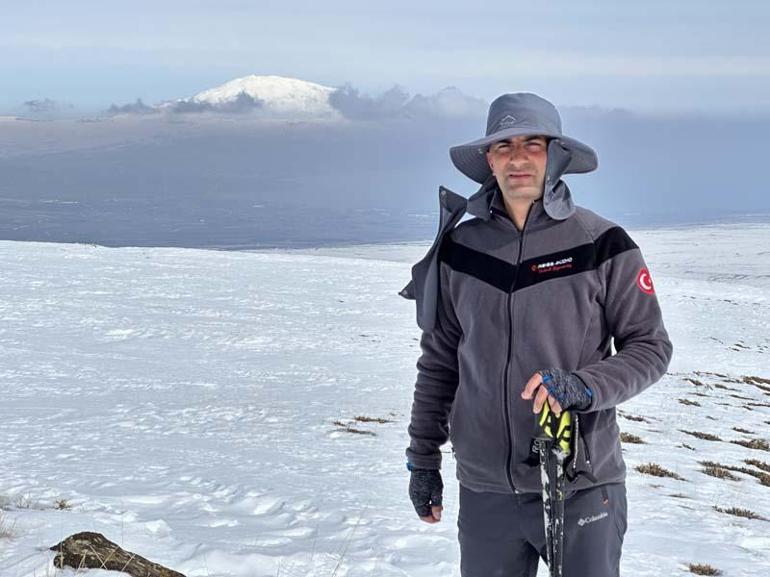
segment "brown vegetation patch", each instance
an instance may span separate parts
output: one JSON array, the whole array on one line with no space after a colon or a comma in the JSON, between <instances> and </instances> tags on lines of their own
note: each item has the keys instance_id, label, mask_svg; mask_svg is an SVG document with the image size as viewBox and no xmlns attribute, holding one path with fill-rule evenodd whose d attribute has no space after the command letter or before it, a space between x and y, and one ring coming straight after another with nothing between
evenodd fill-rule
<instances>
[{"instance_id":1,"label":"brown vegetation patch","mask_svg":"<svg viewBox=\"0 0 770 577\"><path fill-rule=\"evenodd\" d=\"M381 424L394 422L393 420L375 417L371 417L360 415L354 417L354 420L359 422L368 423L372 422Z\"/></svg>"},{"instance_id":2,"label":"brown vegetation patch","mask_svg":"<svg viewBox=\"0 0 770 577\"><path fill-rule=\"evenodd\" d=\"M704 465L702 472L708 475L718 478L722 479L726 479L734 481L738 481L740 480L737 476L733 474L728 470L716 464L709 463L708 465Z\"/></svg>"},{"instance_id":3,"label":"brown vegetation patch","mask_svg":"<svg viewBox=\"0 0 770 577\"><path fill-rule=\"evenodd\" d=\"M689 435L693 436L702 440L713 441L722 441L722 439L716 435L713 434L696 431L680 430Z\"/></svg>"},{"instance_id":4,"label":"brown vegetation patch","mask_svg":"<svg viewBox=\"0 0 770 577\"><path fill-rule=\"evenodd\" d=\"M740 390L730 387L717 383L713 385L716 389L717 388L730 391L737 392Z\"/></svg>"},{"instance_id":5,"label":"brown vegetation patch","mask_svg":"<svg viewBox=\"0 0 770 577\"><path fill-rule=\"evenodd\" d=\"M631 415L629 414L622 414L623 418L636 422L649 422L644 417Z\"/></svg>"},{"instance_id":6,"label":"brown vegetation patch","mask_svg":"<svg viewBox=\"0 0 770 577\"><path fill-rule=\"evenodd\" d=\"M688 566L691 573L698 575L713 576L717 576L722 575L722 571L711 566L707 564L689 564Z\"/></svg>"},{"instance_id":7,"label":"brown vegetation patch","mask_svg":"<svg viewBox=\"0 0 770 577\"><path fill-rule=\"evenodd\" d=\"M680 398L681 399L678 399L679 403L690 406L696 406L700 407L702 405L696 401L692 401L688 399L684 398Z\"/></svg>"},{"instance_id":8,"label":"brown vegetation patch","mask_svg":"<svg viewBox=\"0 0 770 577\"><path fill-rule=\"evenodd\" d=\"M621 432L620 437L622 443L639 444L646 444L639 436L629 433Z\"/></svg>"},{"instance_id":9,"label":"brown vegetation patch","mask_svg":"<svg viewBox=\"0 0 770 577\"><path fill-rule=\"evenodd\" d=\"M355 428L348 424L343 423L340 421L334 421L333 424L340 428L336 429L338 430L354 434L367 435L376 436L376 433L373 432Z\"/></svg>"},{"instance_id":10,"label":"brown vegetation patch","mask_svg":"<svg viewBox=\"0 0 770 577\"><path fill-rule=\"evenodd\" d=\"M669 477L678 480L684 480L681 476L654 463L646 463L648 464L639 465L635 467L638 472L658 477Z\"/></svg>"},{"instance_id":11,"label":"brown vegetation patch","mask_svg":"<svg viewBox=\"0 0 770 577\"><path fill-rule=\"evenodd\" d=\"M738 439L740 440L733 440L730 442L752 449L770 451L770 443L764 439L760 439L744 440Z\"/></svg>"},{"instance_id":12,"label":"brown vegetation patch","mask_svg":"<svg viewBox=\"0 0 770 577\"><path fill-rule=\"evenodd\" d=\"M757 384L770 385L770 379L768 379L756 376L743 376L741 380L745 383L755 385Z\"/></svg>"},{"instance_id":13,"label":"brown vegetation patch","mask_svg":"<svg viewBox=\"0 0 770 577\"><path fill-rule=\"evenodd\" d=\"M763 485L770 486L770 474L763 472L753 470L745 467L726 465L709 461L702 461L699 463L705 467L716 467L727 470L746 474L755 478ZM755 462L762 463L762 461L748 460L745 462L752 464Z\"/></svg>"},{"instance_id":14,"label":"brown vegetation patch","mask_svg":"<svg viewBox=\"0 0 770 577\"><path fill-rule=\"evenodd\" d=\"M770 473L770 464L756 459L748 459L743 462L756 467L763 471Z\"/></svg>"},{"instance_id":15,"label":"brown vegetation patch","mask_svg":"<svg viewBox=\"0 0 770 577\"><path fill-rule=\"evenodd\" d=\"M755 520L767 520L767 519L756 513L747 509L732 507L728 509L723 509L717 506L713 506L716 511L750 519Z\"/></svg>"}]
</instances>

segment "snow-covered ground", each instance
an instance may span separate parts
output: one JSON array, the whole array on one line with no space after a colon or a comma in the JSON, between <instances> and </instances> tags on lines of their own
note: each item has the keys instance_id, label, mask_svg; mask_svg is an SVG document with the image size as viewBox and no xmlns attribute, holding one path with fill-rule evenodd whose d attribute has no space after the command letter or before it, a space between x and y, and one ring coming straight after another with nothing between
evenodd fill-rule
<instances>
[{"instance_id":1,"label":"snow-covered ground","mask_svg":"<svg viewBox=\"0 0 770 577\"><path fill-rule=\"evenodd\" d=\"M73 575L75 571L52 569L50 547L71 533L94 530L132 551L190 576L317 577L459 576L456 537L457 492L452 457L445 458L445 515L437 526L419 522L408 499L404 452L418 346L413 304L397 295L426 245L363 246L331 249L239 252L5 242L0 242L0 526L1 577ZM737 481L704 475L699 460L760 471L744 459L770 462L770 452L729 442L770 438L770 384L744 376L770 378L770 225L754 224L630 231L645 253L676 351L669 372L661 382L622 407L621 428L646 442L624 445L628 464L629 524L622 563L623 574L636 576L689 575L688 563L709 563L729 576L770 575L770 522L731 515L714 509L744 508L770 519L770 488L747 473L733 472ZM634 466L654 462L684 477L684 481L640 474ZM716 433L723 441L705 441L681 431ZM356 417L378 418L386 422L356 422ZM346 425L369 434L347 432Z\"/></svg>"}]
</instances>

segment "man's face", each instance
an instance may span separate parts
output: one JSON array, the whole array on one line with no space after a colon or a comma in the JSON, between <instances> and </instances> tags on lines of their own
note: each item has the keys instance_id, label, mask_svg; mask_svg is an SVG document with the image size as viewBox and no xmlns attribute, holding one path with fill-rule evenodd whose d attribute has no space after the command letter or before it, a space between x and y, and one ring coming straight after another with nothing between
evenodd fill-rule
<instances>
[{"instance_id":1,"label":"man's face","mask_svg":"<svg viewBox=\"0 0 770 577\"><path fill-rule=\"evenodd\" d=\"M506 140L499 141L491 145L486 155L490 166L501 190L508 199L534 200L542 196L547 158L547 139L542 136L519 136Z\"/></svg>"}]
</instances>

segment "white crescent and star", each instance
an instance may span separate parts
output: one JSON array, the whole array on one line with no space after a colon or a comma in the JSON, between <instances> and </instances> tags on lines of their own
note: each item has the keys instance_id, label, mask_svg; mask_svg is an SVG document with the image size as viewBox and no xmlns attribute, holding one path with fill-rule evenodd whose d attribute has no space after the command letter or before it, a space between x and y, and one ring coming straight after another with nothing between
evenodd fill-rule
<instances>
[{"instance_id":1,"label":"white crescent and star","mask_svg":"<svg viewBox=\"0 0 770 577\"><path fill-rule=\"evenodd\" d=\"M647 268L642 268L639 272L637 278L637 283L642 291L648 294L654 294L654 288L650 274Z\"/></svg>"}]
</instances>

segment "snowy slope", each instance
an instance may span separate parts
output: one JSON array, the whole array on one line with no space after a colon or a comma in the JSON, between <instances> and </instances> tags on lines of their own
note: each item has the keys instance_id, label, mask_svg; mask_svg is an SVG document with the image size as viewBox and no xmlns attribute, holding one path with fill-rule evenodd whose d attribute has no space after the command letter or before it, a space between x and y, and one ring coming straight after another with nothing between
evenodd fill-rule
<instances>
[{"instance_id":1,"label":"snowy slope","mask_svg":"<svg viewBox=\"0 0 770 577\"><path fill-rule=\"evenodd\" d=\"M191 576L310 577L457 577L457 488L451 456L445 459L445 515L441 524L430 526L417 521L407 497L403 454L418 347L413 304L397 295L425 244L248 253L171 249L111 249L81 245L0 242L0 464L0 526L10 527L11 537L0 538L0 577L75 574L51 569L49 546L79 530L97 530L128 549ZM770 241L768 225L734 225L631 232L645 253L675 348L675 358L665 379L622 407L621 430L640 436L646 444L626 444L630 520L621 573L638 577L689 575L687 563L709 563L731 577L770 575L770 524L714 510L740 506L770 519L770 488L745 472L734 472L735 481L705 475L700 460L759 472L747 459L770 463L770 452L730 442L770 437L770 386L744 376L770 378ZM641 475L634 466L653 462L674 471L685 480ZM716 433L722 441L702 440L682 431ZM53 509L56 499L67 499L71 509ZM357 415L386 421L356 422ZM346 425L372 434L346 432Z\"/></svg>"},{"instance_id":2,"label":"snowy slope","mask_svg":"<svg viewBox=\"0 0 770 577\"><path fill-rule=\"evenodd\" d=\"M338 118L339 114L329 103L329 96L336 89L299 79L277 76L265 76L251 75L241 78L235 79L217 87L198 93L190 99L199 103L204 102L216 106L235 101L241 93L263 102L265 112L313 117Z\"/></svg>"}]
</instances>

